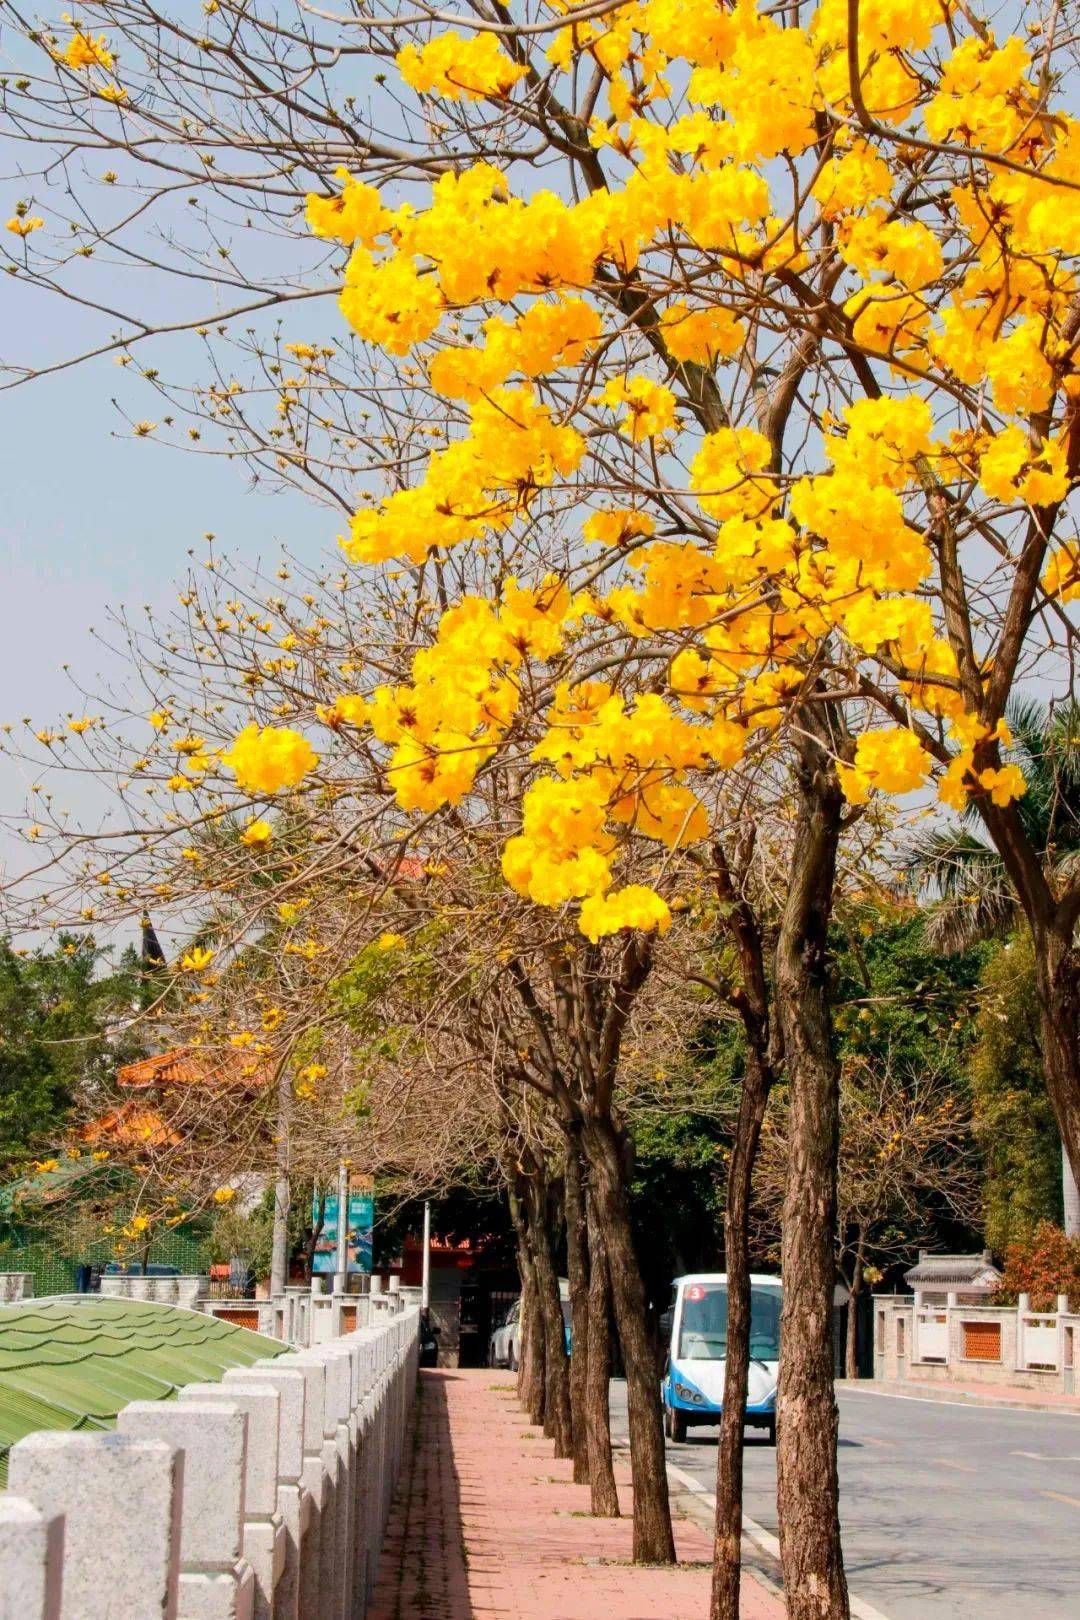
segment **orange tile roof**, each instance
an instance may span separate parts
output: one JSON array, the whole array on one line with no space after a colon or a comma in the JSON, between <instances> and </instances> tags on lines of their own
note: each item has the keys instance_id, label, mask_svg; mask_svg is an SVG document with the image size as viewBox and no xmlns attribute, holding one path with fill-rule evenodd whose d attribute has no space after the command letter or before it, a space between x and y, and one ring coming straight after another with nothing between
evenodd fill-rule
<instances>
[{"instance_id":1,"label":"orange tile roof","mask_svg":"<svg viewBox=\"0 0 1080 1620\"><path fill-rule=\"evenodd\" d=\"M181 1138L167 1126L158 1114L132 1100L89 1122L80 1129L79 1136L85 1143L95 1146L105 1143L128 1147L157 1147L178 1145Z\"/></svg>"},{"instance_id":2,"label":"orange tile roof","mask_svg":"<svg viewBox=\"0 0 1080 1620\"><path fill-rule=\"evenodd\" d=\"M241 1052L220 1054L194 1053L189 1048L176 1048L120 1067L117 1072L117 1081L122 1086L137 1089L156 1089L179 1085L220 1085L259 1088L270 1078L264 1068L251 1072L251 1058L245 1058Z\"/></svg>"}]
</instances>

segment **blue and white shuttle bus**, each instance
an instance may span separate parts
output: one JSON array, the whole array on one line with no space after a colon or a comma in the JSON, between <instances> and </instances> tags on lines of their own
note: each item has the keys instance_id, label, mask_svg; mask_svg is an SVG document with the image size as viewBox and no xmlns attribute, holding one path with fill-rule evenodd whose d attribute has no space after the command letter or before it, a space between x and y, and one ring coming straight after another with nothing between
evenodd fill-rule
<instances>
[{"instance_id":1,"label":"blue and white shuttle bus","mask_svg":"<svg viewBox=\"0 0 1080 1620\"><path fill-rule=\"evenodd\" d=\"M726 1366L728 1295L726 1274L702 1273L676 1278L670 1320L670 1347L662 1388L667 1436L677 1442L685 1440L689 1425L718 1424L722 1408ZM750 1359L746 1419L747 1426L764 1428L771 1443L776 1443L776 1392L780 1347L781 1279L777 1276L751 1275Z\"/></svg>"}]
</instances>

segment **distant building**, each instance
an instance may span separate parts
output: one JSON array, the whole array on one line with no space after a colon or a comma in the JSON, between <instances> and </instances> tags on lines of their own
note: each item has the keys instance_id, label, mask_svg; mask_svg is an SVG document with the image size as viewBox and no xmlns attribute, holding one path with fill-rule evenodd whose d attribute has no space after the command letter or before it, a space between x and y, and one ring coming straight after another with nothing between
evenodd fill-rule
<instances>
[{"instance_id":1,"label":"distant building","mask_svg":"<svg viewBox=\"0 0 1080 1620\"><path fill-rule=\"evenodd\" d=\"M966 1306L989 1303L1001 1284L1002 1274L993 1263L989 1251L976 1255L948 1255L920 1251L918 1262L904 1274L904 1282L914 1291L916 1309L945 1307L950 1294L956 1294L958 1304Z\"/></svg>"}]
</instances>

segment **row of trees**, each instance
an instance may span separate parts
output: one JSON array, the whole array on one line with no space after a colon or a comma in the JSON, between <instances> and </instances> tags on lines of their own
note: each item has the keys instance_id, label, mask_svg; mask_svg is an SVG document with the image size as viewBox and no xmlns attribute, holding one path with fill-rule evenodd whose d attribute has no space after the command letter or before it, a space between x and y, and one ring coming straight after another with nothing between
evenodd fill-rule
<instances>
[{"instance_id":1,"label":"row of trees","mask_svg":"<svg viewBox=\"0 0 1080 1620\"><path fill-rule=\"evenodd\" d=\"M1080 1172L1080 885L1014 748L1006 705L1033 681L1062 713L1070 704L1078 550L1068 499L1080 462L1074 248L1079 142L1063 88L1076 41L1052 2L1002 43L970 7L895 0L781 11L702 0L601 1L563 11L474 0L455 25L393 8L345 15L216 0L197 25L139 0L94 0L75 23L31 25L5 2L17 62L0 95L27 189L9 223L9 268L30 296L59 293L102 321L85 348L139 370L160 404L132 430L243 460L257 476L304 486L346 520L345 569L269 581L210 559L171 622L126 628L132 685L31 738L38 909L107 928L151 900L193 935L155 1009L187 1046L236 1054L260 1083L247 1140L270 1145L283 1188L309 1134L302 1103L325 1084L376 1136L375 1159L498 1162L514 1194L526 1303L546 1358L524 1381L562 1448L574 1444L574 1401L555 1328L550 1207L563 1201L582 1356L576 1357L579 1463L603 1476L603 1420L590 1338L609 1288L629 1382L636 1558L673 1558L655 1367L631 1216L626 1098L683 1048L702 1011L741 1032L740 1087L725 1177L724 1249L731 1296L712 1613L736 1620L755 1167L772 1093L780 1104L784 1302L778 1438L779 1535L792 1620L848 1615L839 1526L831 1342L842 1077L832 944L847 901L896 859L896 822L920 793L979 818L1028 929L1046 1093L1075 1174ZM45 786L56 767L110 783L117 805L107 826L74 830ZM165 375L165 332L197 334L205 372ZM871 1096L883 1070L848 1062L850 1090ZM9 370L12 383L76 361L74 354ZM951 1125L939 1115L926 1147L948 1159ZM339 292L340 326L329 329L314 300ZM900 1143L927 1121L901 1114ZM202 1144L183 1174L206 1174Z\"/></svg>"}]
</instances>

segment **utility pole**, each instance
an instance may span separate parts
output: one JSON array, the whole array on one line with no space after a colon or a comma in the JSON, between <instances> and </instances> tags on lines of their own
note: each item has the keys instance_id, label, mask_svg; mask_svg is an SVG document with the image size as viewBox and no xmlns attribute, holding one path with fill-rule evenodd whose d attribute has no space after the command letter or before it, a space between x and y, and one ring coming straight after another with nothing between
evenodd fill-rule
<instances>
[{"instance_id":1,"label":"utility pole","mask_svg":"<svg viewBox=\"0 0 1080 1620\"><path fill-rule=\"evenodd\" d=\"M338 1170L338 1213L335 1292L348 1292L348 1228L349 1214L348 1203L349 1185L348 1166L341 1160Z\"/></svg>"},{"instance_id":2,"label":"utility pole","mask_svg":"<svg viewBox=\"0 0 1080 1620\"><path fill-rule=\"evenodd\" d=\"M421 1299L421 1307L424 1312L428 1311L430 1300L430 1201L424 1202L422 1260Z\"/></svg>"},{"instance_id":3,"label":"utility pole","mask_svg":"<svg viewBox=\"0 0 1080 1620\"><path fill-rule=\"evenodd\" d=\"M291 1077L284 1064L278 1077L278 1103L276 1156L270 1285L271 1299L282 1295L288 1280L288 1260L289 1254L288 1231L291 1196L289 1176L289 1139L292 1087Z\"/></svg>"},{"instance_id":4,"label":"utility pole","mask_svg":"<svg viewBox=\"0 0 1080 1620\"><path fill-rule=\"evenodd\" d=\"M1080 1197L1067 1154L1063 1144L1062 1149L1062 1178L1064 1229L1069 1237L1080 1235Z\"/></svg>"}]
</instances>

